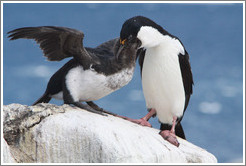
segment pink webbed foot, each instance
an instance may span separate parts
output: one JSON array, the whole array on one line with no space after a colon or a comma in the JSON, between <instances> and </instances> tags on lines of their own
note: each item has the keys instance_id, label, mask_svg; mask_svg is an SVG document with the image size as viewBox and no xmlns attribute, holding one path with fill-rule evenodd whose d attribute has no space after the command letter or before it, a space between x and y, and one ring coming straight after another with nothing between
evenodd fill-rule
<instances>
[{"instance_id":1,"label":"pink webbed foot","mask_svg":"<svg viewBox=\"0 0 246 166\"><path fill-rule=\"evenodd\" d=\"M179 143L177 139L175 134L172 132L168 130L164 130L159 133L165 140L166 140L172 144L178 147L179 147Z\"/></svg>"},{"instance_id":2,"label":"pink webbed foot","mask_svg":"<svg viewBox=\"0 0 246 166\"><path fill-rule=\"evenodd\" d=\"M122 118L129 121L143 126L152 127L150 123L146 120L144 118L138 119L132 119L124 116L116 115L116 117Z\"/></svg>"},{"instance_id":3,"label":"pink webbed foot","mask_svg":"<svg viewBox=\"0 0 246 166\"><path fill-rule=\"evenodd\" d=\"M143 118L139 119L132 119L130 120L131 122L139 124L143 126L152 127L152 126L148 121L143 119Z\"/></svg>"},{"instance_id":4,"label":"pink webbed foot","mask_svg":"<svg viewBox=\"0 0 246 166\"><path fill-rule=\"evenodd\" d=\"M132 119L124 116L118 115L114 115L117 117L122 118L124 119L132 122L143 126L152 127L152 126L148 121L152 116L156 114L156 110L155 109L151 109L148 114L143 117L144 118L138 119Z\"/></svg>"}]
</instances>

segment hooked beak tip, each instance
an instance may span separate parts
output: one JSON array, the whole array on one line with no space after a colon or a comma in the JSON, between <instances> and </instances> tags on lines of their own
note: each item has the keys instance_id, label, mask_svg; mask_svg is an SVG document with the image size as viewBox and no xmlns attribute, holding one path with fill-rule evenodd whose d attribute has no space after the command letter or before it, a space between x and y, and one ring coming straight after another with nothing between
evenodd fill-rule
<instances>
[{"instance_id":1,"label":"hooked beak tip","mask_svg":"<svg viewBox=\"0 0 246 166\"><path fill-rule=\"evenodd\" d=\"M126 39L122 40L120 38L120 44L123 45L125 44Z\"/></svg>"}]
</instances>

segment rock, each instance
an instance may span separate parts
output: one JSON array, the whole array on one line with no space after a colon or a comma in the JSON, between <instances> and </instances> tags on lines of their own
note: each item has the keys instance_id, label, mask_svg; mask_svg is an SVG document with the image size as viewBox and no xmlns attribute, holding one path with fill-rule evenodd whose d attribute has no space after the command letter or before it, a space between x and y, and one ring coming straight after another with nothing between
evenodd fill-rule
<instances>
[{"instance_id":1,"label":"rock","mask_svg":"<svg viewBox=\"0 0 246 166\"><path fill-rule=\"evenodd\" d=\"M3 148L3 154L4 158L3 156L3 162L6 163L16 163L16 162L11 153L10 150L9 146L5 140L2 141L3 145L2 144Z\"/></svg>"},{"instance_id":2,"label":"rock","mask_svg":"<svg viewBox=\"0 0 246 166\"><path fill-rule=\"evenodd\" d=\"M15 161L27 163L31 162L56 163L167 163L214 163L218 161L211 153L190 143L178 137L180 144L178 148L166 141L158 134L159 130L152 128L141 126L110 115L104 116L96 114L74 107L68 105L58 106L51 104L39 104L35 106L26 106L18 104L12 104L3 107L4 131L4 139L8 142L11 154L14 155ZM8 156L4 153L4 161L8 161Z\"/></svg>"}]
</instances>

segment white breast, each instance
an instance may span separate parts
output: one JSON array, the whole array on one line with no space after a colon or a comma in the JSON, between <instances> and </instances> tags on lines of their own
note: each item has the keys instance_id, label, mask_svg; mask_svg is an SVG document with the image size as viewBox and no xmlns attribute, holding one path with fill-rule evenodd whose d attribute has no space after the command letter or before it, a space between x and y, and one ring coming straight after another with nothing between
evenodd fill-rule
<instances>
[{"instance_id":1,"label":"white breast","mask_svg":"<svg viewBox=\"0 0 246 166\"><path fill-rule=\"evenodd\" d=\"M134 66L130 69L126 69L114 74L107 76L98 73L92 69L86 70L84 70L82 66L79 66L74 68L69 71L66 77L66 84L69 91L75 102L76 101L92 101L97 100L128 84L129 82L132 78L134 70Z\"/></svg>"},{"instance_id":2,"label":"white breast","mask_svg":"<svg viewBox=\"0 0 246 166\"><path fill-rule=\"evenodd\" d=\"M146 52L143 66L142 75L142 80L143 90L146 102L147 108L155 108L157 112L157 116L162 123L167 123L172 124L173 115L178 117L182 116L185 102L185 95L180 67L179 63L178 54L184 51L183 47L177 39L173 39L169 37L165 37L160 45L146 49Z\"/></svg>"}]
</instances>

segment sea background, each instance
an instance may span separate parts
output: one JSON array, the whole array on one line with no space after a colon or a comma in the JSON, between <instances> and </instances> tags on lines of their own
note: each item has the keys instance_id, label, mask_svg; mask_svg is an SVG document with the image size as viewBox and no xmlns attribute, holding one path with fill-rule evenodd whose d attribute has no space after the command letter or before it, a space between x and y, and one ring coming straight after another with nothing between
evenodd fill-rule
<instances>
[{"instance_id":1,"label":"sea background","mask_svg":"<svg viewBox=\"0 0 246 166\"><path fill-rule=\"evenodd\" d=\"M83 31L85 35L84 41L84 45L88 47L94 47L106 41L119 36L120 30L122 25L125 20L134 16L139 15L145 16L153 20L159 24L170 33L176 36L181 40L189 54L194 80L194 91L183 119L182 124L186 134L187 140L201 147L214 154L220 163L231 162L243 162L243 110L243 4L219 3L202 4L188 3L173 3L169 4L165 3L134 3L130 4L114 3L105 4L101 3L78 3L74 4L68 3L38 3L34 4L28 3L3 3L3 34L2 38L3 44L3 105L15 103L30 105L44 93L49 77L70 59L65 59L59 62L49 62L45 60L39 47L33 40L23 40L9 41L7 37L7 32L20 27L53 25L74 28ZM139 118L147 114L144 97L142 91L141 80L139 66L137 65L132 81L126 86L119 90L95 102L100 106L115 113L133 118ZM159 128L160 125L157 118L150 119L150 122L154 128ZM61 105L63 102L52 99L51 103Z\"/></svg>"}]
</instances>

